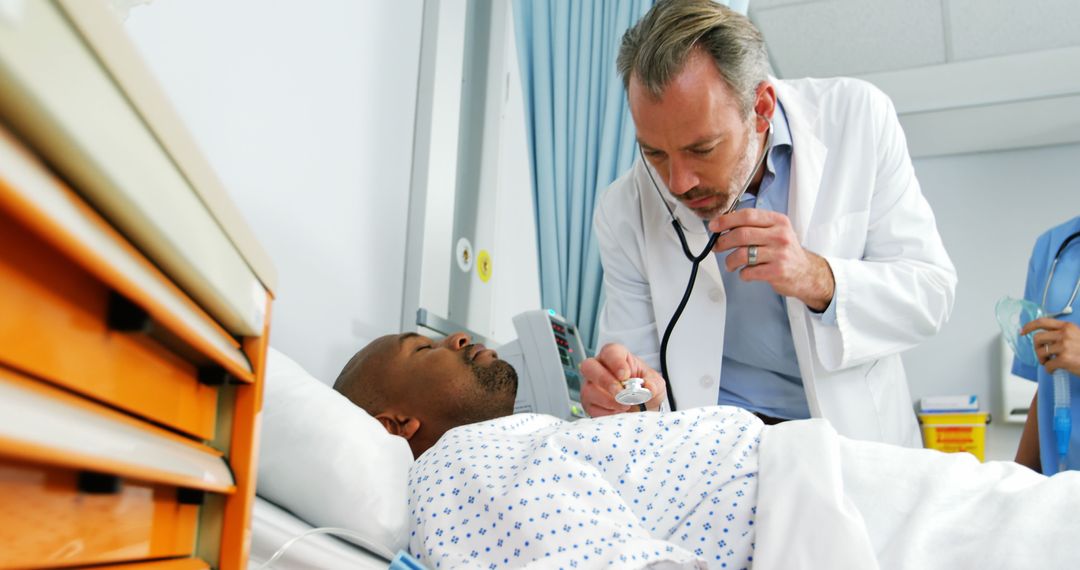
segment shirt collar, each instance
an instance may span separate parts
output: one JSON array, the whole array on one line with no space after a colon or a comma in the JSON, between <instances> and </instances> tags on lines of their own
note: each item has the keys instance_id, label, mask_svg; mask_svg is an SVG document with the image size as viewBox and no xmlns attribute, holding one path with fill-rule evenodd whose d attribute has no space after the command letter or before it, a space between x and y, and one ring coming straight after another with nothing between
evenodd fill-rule
<instances>
[{"instance_id":1,"label":"shirt collar","mask_svg":"<svg viewBox=\"0 0 1080 570\"><path fill-rule=\"evenodd\" d=\"M773 142L770 150L770 154L780 147L786 146L792 148L792 139L786 116L781 102L777 99L777 109L772 119L773 131Z\"/></svg>"},{"instance_id":2,"label":"shirt collar","mask_svg":"<svg viewBox=\"0 0 1080 570\"><path fill-rule=\"evenodd\" d=\"M776 112L771 120L773 132L772 143L766 161L766 166L768 173L775 176L776 172L776 167L775 163L779 153L784 152L790 153L793 146L792 139L790 131L782 104L778 100Z\"/></svg>"},{"instance_id":3,"label":"shirt collar","mask_svg":"<svg viewBox=\"0 0 1080 570\"><path fill-rule=\"evenodd\" d=\"M777 108L771 121L773 133L771 145L766 160L766 172L762 182L762 191L776 175L776 163L781 153L790 153L793 146L790 130L782 104L777 99ZM759 196L754 195L747 192L740 197L740 207L746 207L747 203L755 203Z\"/></svg>"}]
</instances>

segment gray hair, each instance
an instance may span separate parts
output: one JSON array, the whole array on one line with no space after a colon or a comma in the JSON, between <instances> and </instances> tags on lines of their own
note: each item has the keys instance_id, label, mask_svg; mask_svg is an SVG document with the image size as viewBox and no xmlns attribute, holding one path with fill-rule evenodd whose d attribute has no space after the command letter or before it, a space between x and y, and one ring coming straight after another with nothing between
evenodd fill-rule
<instances>
[{"instance_id":1,"label":"gray hair","mask_svg":"<svg viewBox=\"0 0 1080 570\"><path fill-rule=\"evenodd\" d=\"M659 0L634 26L627 30L623 36L617 60L617 68L627 89L633 74L653 97L659 98L669 83L682 68L694 47L699 47L711 57L723 79L738 99L741 111L747 115L752 111L758 85L768 77L769 64L763 37L758 29L744 16L713 0Z\"/></svg>"}]
</instances>

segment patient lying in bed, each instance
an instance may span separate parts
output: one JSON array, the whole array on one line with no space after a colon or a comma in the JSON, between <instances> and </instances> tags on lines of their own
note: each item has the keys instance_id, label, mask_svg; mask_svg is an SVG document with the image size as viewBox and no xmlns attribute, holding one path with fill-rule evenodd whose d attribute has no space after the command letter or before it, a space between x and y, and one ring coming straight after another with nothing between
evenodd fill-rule
<instances>
[{"instance_id":1,"label":"patient lying in bed","mask_svg":"<svg viewBox=\"0 0 1080 570\"><path fill-rule=\"evenodd\" d=\"M732 407L709 407L670 413L635 413L571 422L534 414L511 415L517 383L515 371L495 354L458 333L439 343L415 334L381 337L355 355L340 375L334 387L381 422L389 432L407 439L417 459L410 473L411 552L432 568L491 568L532 564L544 568L638 567L719 568L953 568L1080 567L1080 550L1073 546L1080 524L1080 478L1069 472L1048 479L1011 463L980 464L971 457L845 440L819 419L766 427L754 415Z\"/></svg>"}]
</instances>

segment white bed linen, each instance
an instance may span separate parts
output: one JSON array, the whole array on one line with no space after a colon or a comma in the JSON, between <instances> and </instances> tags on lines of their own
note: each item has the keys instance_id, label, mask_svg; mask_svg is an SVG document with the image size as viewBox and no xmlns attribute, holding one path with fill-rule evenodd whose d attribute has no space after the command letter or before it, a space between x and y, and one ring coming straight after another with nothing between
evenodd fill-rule
<instances>
[{"instance_id":1,"label":"white bed linen","mask_svg":"<svg viewBox=\"0 0 1080 570\"><path fill-rule=\"evenodd\" d=\"M293 544L284 555L275 562L273 568L291 570L326 569L384 570L390 565L387 561L330 536L319 535L306 537ZM249 569L253 570L264 563L287 541L313 527L285 510L257 496L252 513L252 538L249 556Z\"/></svg>"},{"instance_id":2,"label":"white bed linen","mask_svg":"<svg viewBox=\"0 0 1080 570\"><path fill-rule=\"evenodd\" d=\"M1067 472L1047 478L1011 462L980 463L970 454L946 454L841 438L823 419L772 425L761 434L759 496L756 530L755 570L833 569L838 570L1080 568L1080 472Z\"/></svg>"}]
</instances>

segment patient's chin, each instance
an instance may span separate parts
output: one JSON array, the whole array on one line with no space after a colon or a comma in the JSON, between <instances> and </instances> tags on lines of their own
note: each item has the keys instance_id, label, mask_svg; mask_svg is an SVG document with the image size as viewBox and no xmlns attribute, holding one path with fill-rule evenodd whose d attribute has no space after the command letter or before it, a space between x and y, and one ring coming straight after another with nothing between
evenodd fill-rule
<instances>
[{"instance_id":1,"label":"patient's chin","mask_svg":"<svg viewBox=\"0 0 1080 570\"><path fill-rule=\"evenodd\" d=\"M477 381L484 391L494 396L499 395L508 395L513 399L516 395L518 380L516 371L508 362L501 360L496 360L484 366L475 366L474 370Z\"/></svg>"},{"instance_id":2,"label":"patient's chin","mask_svg":"<svg viewBox=\"0 0 1080 570\"><path fill-rule=\"evenodd\" d=\"M518 379L516 371L508 362L501 360L496 360L485 366L479 367L475 370L478 383L486 395L485 413L486 419L494 419L512 414L518 386Z\"/></svg>"}]
</instances>

